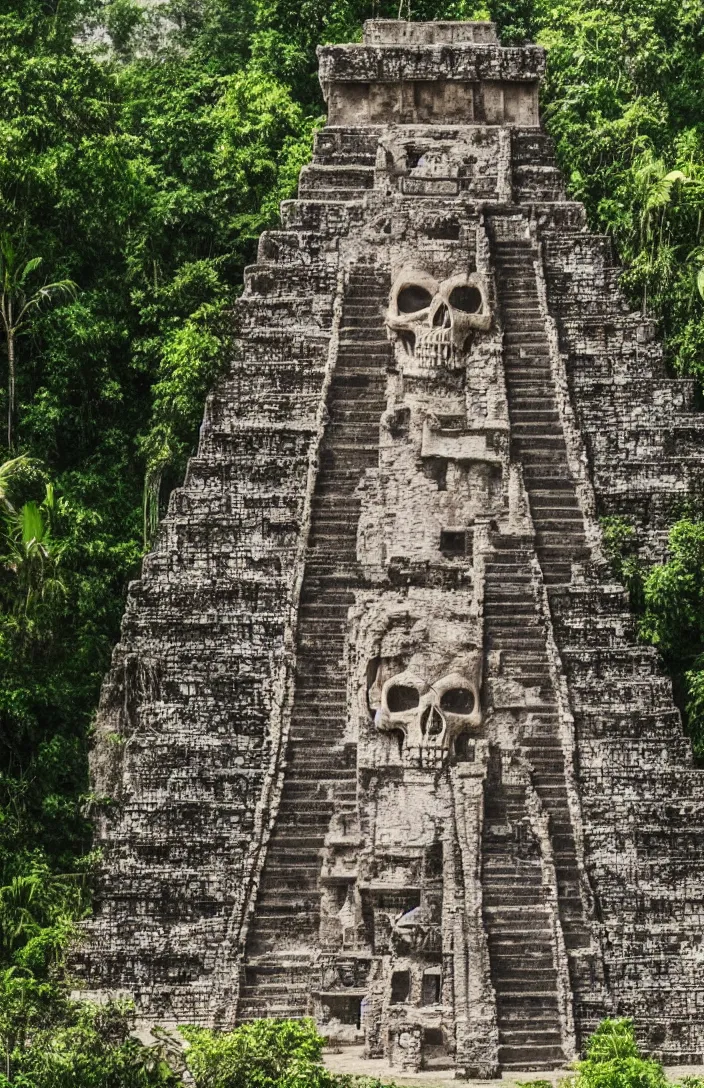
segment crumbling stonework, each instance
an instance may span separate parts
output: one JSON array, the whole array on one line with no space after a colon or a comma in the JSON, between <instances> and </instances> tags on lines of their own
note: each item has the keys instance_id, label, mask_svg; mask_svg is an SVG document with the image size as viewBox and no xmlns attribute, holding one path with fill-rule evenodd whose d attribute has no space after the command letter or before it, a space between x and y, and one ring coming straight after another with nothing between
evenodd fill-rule
<instances>
[{"instance_id":1,"label":"crumbling stonework","mask_svg":"<svg viewBox=\"0 0 704 1088\"><path fill-rule=\"evenodd\" d=\"M320 49L321 79L331 114L294 200L282 205L282 230L265 232L234 316L240 339L227 373L208 400L199 447L130 595L120 644L103 691L93 763L96 837L106 859L81 967L90 990L130 992L145 1019L230 1026L249 1017L314 1015L325 1033L408 1070L447 1065L465 1076L562 1065L604 1014L634 1015L647 1048L673 1062L703 1060L704 789L657 653L636 643L626 592L612 580L602 552L597 514L620 513L636 518L647 555L660 556L673 501L701 486L703 424L692 410L692 383L668 380L651 323L627 310L605 240L586 232L583 207L567 199L536 109L543 51L500 47L491 24L376 21L366 25L364 44Z\"/></svg>"}]
</instances>

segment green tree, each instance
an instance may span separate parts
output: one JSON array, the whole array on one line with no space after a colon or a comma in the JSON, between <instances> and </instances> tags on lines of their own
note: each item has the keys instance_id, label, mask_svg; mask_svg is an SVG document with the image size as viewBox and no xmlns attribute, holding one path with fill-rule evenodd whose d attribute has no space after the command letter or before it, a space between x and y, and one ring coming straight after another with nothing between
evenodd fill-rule
<instances>
[{"instance_id":1,"label":"green tree","mask_svg":"<svg viewBox=\"0 0 704 1088\"><path fill-rule=\"evenodd\" d=\"M27 329L34 310L49 302L74 295L77 289L75 283L68 279L46 283L32 292L28 282L42 264L42 258L37 256L24 261L19 257L11 236L3 232L0 236L0 317L4 334L8 369L7 446L11 451L14 445L14 437L16 406L16 393L17 337Z\"/></svg>"}]
</instances>

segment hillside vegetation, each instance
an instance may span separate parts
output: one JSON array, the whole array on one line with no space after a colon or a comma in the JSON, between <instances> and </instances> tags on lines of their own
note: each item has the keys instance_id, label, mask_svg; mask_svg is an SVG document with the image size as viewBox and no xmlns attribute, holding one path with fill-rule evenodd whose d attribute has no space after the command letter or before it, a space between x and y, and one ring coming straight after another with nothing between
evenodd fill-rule
<instances>
[{"instance_id":1,"label":"hillside vegetation","mask_svg":"<svg viewBox=\"0 0 704 1088\"><path fill-rule=\"evenodd\" d=\"M396 3L314 0L173 0L147 8L131 0L15 0L0 6L0 334L4 391L0 486L0 957L0 1034L7 1052L24 1047L29 1025L66 1024L67 1031L119 1036L122 1013L69 1012L58 980L62 953L76 919L89 909L90 834L81 814L87 791L86 750L100 682L117 636L126 588L195 442L204 395L228 349L226 312L261 229L275 223L279 201L292 194L323 114L315 53L317 43L355 39L365 17L397 15ZM610 233L626 269L624 282L633 303L660 318L672 374L704 376L704 205L703 16L699 0L497 0L482 9L468 1L414 0L413 19L493 17L505 43L538 40L550 50L542 107L573 196L586 202L592 228ZM654 570L643 569L630 525L617 519L607 526L609 546L642 614L643 635L661 647L672 669L696 747L704 755L704 527L697 498L672 528L670 563Z\"/></svg>"}]
</instances>

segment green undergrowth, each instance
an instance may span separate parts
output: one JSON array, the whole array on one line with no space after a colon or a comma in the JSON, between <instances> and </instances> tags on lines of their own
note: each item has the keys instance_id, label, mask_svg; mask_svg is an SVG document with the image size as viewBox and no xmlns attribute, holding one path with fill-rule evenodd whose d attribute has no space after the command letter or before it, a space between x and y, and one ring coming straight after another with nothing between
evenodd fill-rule
<instances>
[{"instance_id":1,"label":"green undergrowth","mask_svg":"<svg viewBox=\"0 0 704 1088\"><path fill-rule=\"evenodd\" d=\"M625 1018L603 1020L586 1044L584 1058L576 1062L570 1072L558 1080L558 1088L666 1088L670 1083L662 1065L657 1061L642 1055L637 1040L633 1020ZM688 1077L677 1083L678 1088L704 1088L704 1078ZM553 1088L552 1082L545 1080L535 1080L517 1083L518 1088Z\"/></svg>"},{"instance_id":2,"label":"green undergrowth","mask_svg":"<svg viewBox=\"0 0 704 1088\"><path fill-rule=\"evenodd\" d=\"M30 988L23 989L19 978L0 992L0 1038L5 1054L4 1071L0 1072L0 1088L162 1088L380 1088L393 1082L330 1072L323 1063L324 1041L312 1021L261 1020L224 1034L187 1025L177 1033L154 1029L152 1044L142 1044L132 1035L133 1013L127 1002L96 1006ZM631 1019L605 1019L585 1045L585 1054L559 1082L559 1088L669 1088L663 1066L640 1053ZM517 1081L518 1088L553 1088L550 1080ZM688 1077L677 1083L679 1088L704 1088L704 1078Z\"/></svg>"},{"instance_id":3,"label":"green undergrowth","mask_svg":"<svg viewBox=\"0 0 704 1088\"><path fill-rule=\"evenodd\" d=\"M639 557L637 533L627 518L602 518L604 541L615 573L629 589L631 603L636 613L640 638L660 650L671 673L676 700L684 711L695 755L700 763L704 761L704 522L696 516L684 516L674 523L669 533L667 563L647 566Z\"/></svg>"},{"instance_id":4,"label":"green undergrowth","mask_svg":"<svg viewBox=\"0 0 704 1088\"><path fill-rule=\"evenodd\" d=\"M323 1040L312 1021L260 1020L225 1034L185 1025L176 1033L153 1029L154 1042L143 1045L131 1034L134 1020L130 1005L124 1002L98 1006L42 993L36 990L21 992L19 979L13 987L0 994L0 1035L5 1053L4 1072L0 1072L0 1088L142 1088L340 1088L382 1088L381 1082L371 1078L333 1074L322 1063Z\"/></svg>"}]
</instances>

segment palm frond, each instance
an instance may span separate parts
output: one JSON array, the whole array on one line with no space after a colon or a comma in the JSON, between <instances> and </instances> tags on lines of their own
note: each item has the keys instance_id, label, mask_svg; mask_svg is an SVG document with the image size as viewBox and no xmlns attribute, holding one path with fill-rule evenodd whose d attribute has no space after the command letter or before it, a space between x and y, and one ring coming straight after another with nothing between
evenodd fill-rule
<instances>
[{"instance_id":1,"label":"palm frond","mask_svg":"<svg viewBox=\"0 0 704 1088\"><path fill-rule=\"evenodd\" d=\"M23 454L0 464L0 505L9 513L14 513L14 508L10 500L9 495L13 480L25 470L32 468L37 460Z\"/></svg>"},{"instance_id":2,"label":"palm frond","mask_svg":"<svg viewBox=\"0 0 704 1088\"><path fill-rule=\"evenodd\" d=\"M37 256L28 260L25 264L20 274L19 274L17 282L21 286L30 275L43 263L43 259L41 256Z\"/></svg>"},{"instance_id":3,"label":"palm frond","mask_svg":"<svg viewBox=\"0 0 704 1088\"><path fill-rule=\"evenodd\" d=\"M39 545L43 543L48 532L48 528L41 510L35 501L31 501L23 505L20 511L20 524L23 544L27 548L35 542Z\"/></svg>"}]
</instances>

